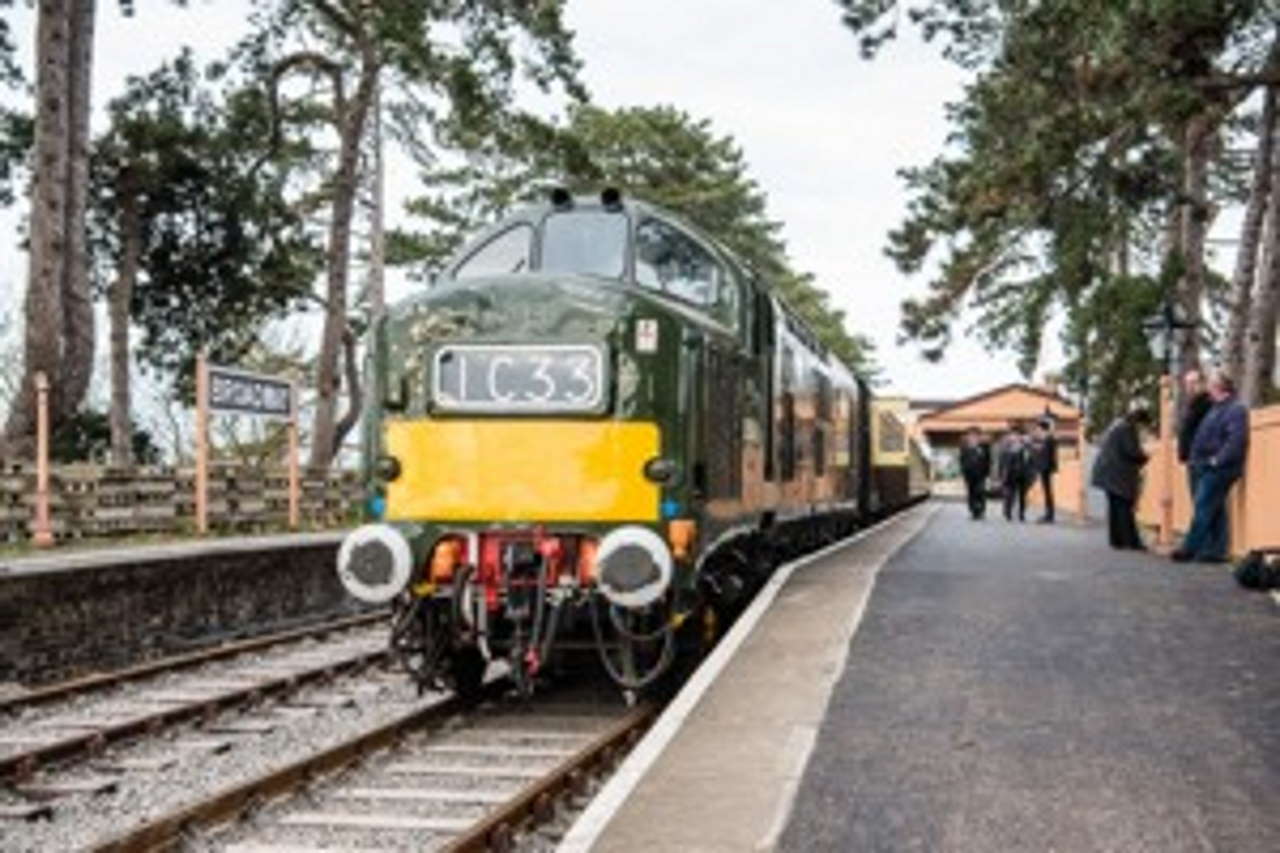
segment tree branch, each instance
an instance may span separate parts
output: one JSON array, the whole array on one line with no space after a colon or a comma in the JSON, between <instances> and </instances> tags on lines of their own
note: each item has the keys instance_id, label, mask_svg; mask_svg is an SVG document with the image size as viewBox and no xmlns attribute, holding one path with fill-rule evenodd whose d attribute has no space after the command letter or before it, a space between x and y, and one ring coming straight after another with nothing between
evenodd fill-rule
<instances>
[{"instance_id":1,"label":"tree branch","mask_svg":"<svg viewBox=\"0 0 1280 853\"><path fill-rule=\"evenodd\" d=\"M299 51L277 61L272 67L267 77L269 111L271 131L269 144L266 151L250 168L249 175L255 175L266 162L277 153L281 145L282 137L279 96L280 81L292 71L310 66L314 72L330 77L333 88L334 110L334 124L340 129L345 121L346 103L342 66L328 57L316 51Z\"/></svg>"},{"instance_id":2,"label":"tree branch","mask_svg":"<svg viewBox=\"0 0 1280 853\"><path fill-rule=\"evenodd\" d=\"M360 31L354 20L336 6L326 0L307 0L308 3L330 21L333 26L348 36L358 40L360 36Z\"/></svg>"}]
</instances>

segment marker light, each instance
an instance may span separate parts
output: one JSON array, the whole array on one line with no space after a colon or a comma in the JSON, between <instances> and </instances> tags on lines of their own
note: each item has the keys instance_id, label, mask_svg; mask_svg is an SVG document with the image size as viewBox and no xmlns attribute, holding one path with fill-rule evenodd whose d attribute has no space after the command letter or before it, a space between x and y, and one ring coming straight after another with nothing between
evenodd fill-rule
<instances>
[{"instance_id":1,"label":"marker light","mask_svg":"<svg viewBox=\"0 0 1280 853\"><path fill-rule=\"evenodd\" d=\"M692 546L697 536L697 526L696 521L689 519L678 519L668 522L668 539L673 555L676 559L684 559L689 556Z\"/></svg>"},{"instance_id":2,"label":"marker light","mask_svg":"<svg viewBox=\"0 0 1280 853\"><path fill-rule=\"evenodd\" d=\"M598 543L594 540L584 538L579 545L577 557L578 580L581 585L585 586L594 582L598 548Z\"/></svg>"},{"instance_id":3,"label":"marker light","mask_svg":"<svg viewBox=\"0 0 1280 853\"><path fill-rule=\"evenodd\" d=\"M654 457L646 462L643 469L644 476L652 482L663 485L671 485L678 479L679 469L676 461L663 457Z\"/></svg>"},{"instance_id":4,"label":"marker light","mask_svg":"<svg viewBox=\"0 0 1280 853\"><path fill-rule=\"evenodd\" d=\"M399 461L395 456L383 455L377 458L374 467L375 472L379 478L388 482L396 480L401 474L401 466Z\"/></svg>"},{"instance_id":5,"label":"marker light","mask_svg":"<svg viewBox=\"0 0 1280 853\"><path fill-rule=\"evenodd\" d=\"M430 565L430 578L433 583L441 583L451 581L455 570L461 560L463 543L455 538L443 538L436 543L433 550Z\"/></svg>"}]
</instances>

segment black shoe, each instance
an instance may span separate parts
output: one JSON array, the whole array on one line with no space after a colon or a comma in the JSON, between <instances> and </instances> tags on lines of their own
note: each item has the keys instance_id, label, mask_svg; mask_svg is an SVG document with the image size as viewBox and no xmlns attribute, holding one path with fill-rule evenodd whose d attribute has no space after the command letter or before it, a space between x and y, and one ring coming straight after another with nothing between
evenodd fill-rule
<instances>
[{"instance_id":1,"label":"black shoe","mask_svg":"<svg viewBox=\"0 0 1280 853\"><path fill-rule=\"evenodd\" d=\"M1189 562L1193 559L1193 555L1187 551L1179 549L1174 551L1170 556L1170 559L1175 562L1184 563Z\"/></svg>"},{"instance_id":2,"label":"black shoe","mask_svg":"<svg viewBox=\"0 0 1280 853\"><path fill-rule=\"evenodd\" d=\"M1036 523L1041 524L1050 524L1054 523L1054 519L1046 517L1042 517L1038 519Z\"/></svg>"},{"instance_id":3,"label":"black shoe","mask_svg":"<svg viewBox=\"0 0 1280 853\"><path fill-rule=\"evenodd\" d=\"M1227 562L1226 557L1206 556L1197 556L1197 562L1205 564L1222 564Z\"/></svg>"}]
</instances>

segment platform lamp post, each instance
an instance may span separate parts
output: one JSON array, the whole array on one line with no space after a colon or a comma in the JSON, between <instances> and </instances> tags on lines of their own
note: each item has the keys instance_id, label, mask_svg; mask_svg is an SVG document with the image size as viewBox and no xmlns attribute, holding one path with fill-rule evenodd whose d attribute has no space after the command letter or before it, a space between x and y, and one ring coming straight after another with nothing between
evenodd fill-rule
<instances>
[{"instance_id":1,"label":"platform lamp post","mask_svg":"<svg viewBox=\"0 0 1280 853\"><path fill-rule=\"evenodd\" d=\"M1143 329L1147 334L1152 354L1161 365L1159 415L1159 476L1160 484L1158 546L1165 549L1172 548L1173 528L1175 454L1173 436L1174 401L1173 355L1178 333L1194 330L1198 324L1179 318L1172 297L1166 297L1159 314L1155 315L1143 322Z\"/></svg>"}]
</instances>

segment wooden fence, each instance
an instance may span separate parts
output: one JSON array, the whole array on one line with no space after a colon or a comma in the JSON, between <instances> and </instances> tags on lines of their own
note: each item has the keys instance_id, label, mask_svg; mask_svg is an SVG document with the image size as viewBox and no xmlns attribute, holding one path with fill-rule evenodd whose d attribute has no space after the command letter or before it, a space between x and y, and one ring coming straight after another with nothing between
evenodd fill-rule
<instances>
[{"instance_id":1,"label":"wooden fence","mask_svg":"<svg viewBox=\"0 0 1280 853\"><path fill-rule=\"evenodd\" d=\"M1232 527L1232 554L1240 555L1253 548L1280 547L1280 405L1251 411L1250 446L1246 473L1233 491L1229 504ZM1146 446L1152 461L1147 466L1144 488L1137 507L1138 521L1152 529L1159 525L1162 493L1159 467L1161 448L1157 441ZM1062 511L1079 514L1080 477L1088 477L1088 470L1078 459L1072 458L1061 461L1059 474L1055 481L1055 496ZM1172 487L1173 529L1180 537L1189 526L1193 513L1185 467L1175 461ZM1030 494L1033 502L1039 502L1040 496L1038 487Z\"/></svg>"},{"instance_id":2,"label":"wooden fence","mask_svg":"<svg viewBox=\"0 0 1280 853\"><path fill-rule=\"evenodd\" d=\"M58 541L140 535L194 534L195 470L157 467L125 468L80 464L51 468L50 503L53 534ZM209 520L212 529L227 532L256 532L288 528L288 472L284 467L263 469L225 463L210 465ZM354 522L364 494L355 471L334 471L310 474L303 471L300 506L301 526L307 529L335 527ZM35 512L36 469L33 463L0 462L0 542L28 541Z\"/></svg>"}]
</instances>

